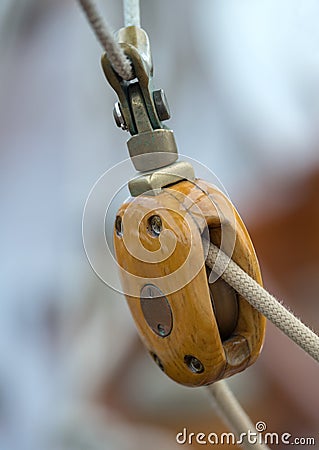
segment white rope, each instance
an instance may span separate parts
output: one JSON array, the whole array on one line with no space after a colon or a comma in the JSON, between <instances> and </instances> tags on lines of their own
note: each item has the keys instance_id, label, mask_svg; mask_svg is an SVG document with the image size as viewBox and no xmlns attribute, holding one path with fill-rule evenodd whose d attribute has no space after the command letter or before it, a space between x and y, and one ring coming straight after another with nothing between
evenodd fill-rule
<instances>
[{"instance_id":1,"label":"white rope","mask_svg":"<svg viewBox=\"0 0 319 450\"><path fill-rule=\"evenodd\" d=\"M319 362L319 337L288 310L283 304L278 301L243 270L239 266L217 247L211 242L207 258L206 263L210 268L214 267L214 271L219 275L243 297L256 309L260 312L300 347L308 353L312 357Z\"/></svg>"},{"instance_id":2,"label":"white rope","mask_svg":"<svg viewBox=\"0 0 319 450\"><path fill-rule=\"evenodd\" d=\"M132 26L140 27L140 4L139 0L123 0L124 20L125 27Z\"/></svg>"},{"instance_id":3,"label":"white rope","mask_svg":"<svg viewBox=\"0 0 319 450\"><path fill-rule=\"evenodd\" d=\"M235 435L237 440L242 440L241 446L247 450L269 450L268 446L260 441L259 434L250 419L237 400L225 381L220 381L206 387L213 399L220 416L228 425ZM247 435L249 431L253 433L258 433L248 438ZM255 438L257 442L255 444L253 438Z\"/></svg>"},{"instance_id":4,"label":"white rope","mask_svg":"<svg viewBox=\"0 0 319 450\"><path fill-rule=\"evenodd\" d=\"M131 80L133 77L133 73L130 61L126 56L118 43L114 38L112 33L99 14L92 0L78 0L96 36L106 53L114 69L122 79L127 80Z\"/></svg>"}]
</instances>

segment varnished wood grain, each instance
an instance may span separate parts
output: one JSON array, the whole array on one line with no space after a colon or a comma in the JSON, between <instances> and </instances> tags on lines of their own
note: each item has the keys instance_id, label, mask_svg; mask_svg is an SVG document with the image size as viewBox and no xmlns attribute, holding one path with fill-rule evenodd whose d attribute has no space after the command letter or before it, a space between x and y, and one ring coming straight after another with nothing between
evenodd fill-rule
<instances>
[{"instance_id":1,"label":"varnished wood grain","mask_svg":"<svg viewBox=\"0 0 319 450\"><path fill-rule=\"evenodd\" d=\"M183 181L163 190L156 196L142 195L123 205L118 212L123 224L123 236L114 231L114 245L124 292L140 335L146 347L164 370L166 374L179 383L190 386L205 385L243 370L255 361L259 354L262 346L265 326L265 319L242 298L238 296L239 312L237 325L230 338L223 342L220 337L210 298L202 242L202 234L208 224L210 238L216 245L220 245L222 222L224 234L235 235L233 258L241 267L260 283L262 282L259 267L253 247L246 229L239 216L228 199L216 188L201 180L195 182ZM146 283L154 284L165 294L171 308L173 320L172 330L168 336L162 338L152 330L145 320L139 298L141 290ZM160 215L163 228L159 238L150 232L148 219L153 215ZM204 366L202 373L193 373L186 364L184 359L187 354L197 358ZM225 249L232 253L232 248L226 248L230 239L226 243ZM231 220L232 213L235 219Z\"/></svg>"}]
</instances>

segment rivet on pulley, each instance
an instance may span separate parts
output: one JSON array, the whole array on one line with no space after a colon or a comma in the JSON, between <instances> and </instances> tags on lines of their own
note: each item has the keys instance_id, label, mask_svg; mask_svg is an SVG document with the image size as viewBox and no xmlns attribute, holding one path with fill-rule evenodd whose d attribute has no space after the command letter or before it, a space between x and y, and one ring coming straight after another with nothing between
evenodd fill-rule
<instances>
[{"instance_id":1,"label":"rivet on pulley","mask_svg":"<svg viewBox=\"0 0 319 450\"><path fill-rule=\"evenodd\" d=\"M194 373L199 374L203 372L204 371L204 367L202 363L195 357L191 355L187 355L184 357L184 361L188 368Z\"/></svg>"},{"instance_id":2,"label":"rivet on pulley","mask_svg":"<svg viewBox=\"0 0 319 450\"><path fill-rule=\"evenodd\" d=\"M160 360L156 354L151 352L152 353L150 353L153 359L160 369L164 372L164 367Z\"/></svg>"},{"instance_id":3,"label":"rivet on pulley","mask_svg":"<svg viewBox=\"0 0 319 450\"><path fill-rule=\"evenodd\" d=\"M117 236L121 237L123 234L123 227L122 220L121 216L117 215L116 217L115 224L115 228Z\"/></svg>"},{"instance_id":4,"label":"rivet on pulley","mask_svg":"<svg viewBox=\"0 0 319 450\"><path fill-rule=\"evenodd\" d=\"M152 215L148 220L148 227L149 231L153 236L158 237L160 234L162 230L162 221L159 215Z\"/></svg>"}]
</instances>

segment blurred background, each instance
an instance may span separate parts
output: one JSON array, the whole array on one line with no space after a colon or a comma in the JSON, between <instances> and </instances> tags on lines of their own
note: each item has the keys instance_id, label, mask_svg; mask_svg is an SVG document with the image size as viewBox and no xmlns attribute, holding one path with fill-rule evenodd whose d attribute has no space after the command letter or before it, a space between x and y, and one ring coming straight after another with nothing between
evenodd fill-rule
<instances>
[{"instance_id":1,"label":"blurred background","mask_svg":"<svg viewBox=\"0 0 319 450\"><path fill-rule=\"evenodd\" d=\"M185 388L174 383L160 372L139 342L125 300L100 281L89 265L82 245L81 224L84 203L93 184L104 171L127 157L126 135L113 124L112 111L115 95L104 79L100 64L101 49L75 0L1 0L0 5L0 52L1 238L2 262L0 292L0 450L51 450L176 449L175 436L185 427L194 432L215 432L228 430L217 416L205 390ZM249 229L259 257L266 288L281 299L315 330L319 330L319 235L319 51L319 0L214 0L161 0L141 0L142 25L150 36L155 68L155 86L165 89L173 113L169 125L174 130L180 152L206 164L221 180ZM288 432L295 436L316 436L318 445L318 368L312 360L277 330L269 324L263 353L255 365L228 381L254 422L262 419L272 432ZM121 1L101 0L97 4L115 31L123 25Z\"/></svg>"}]
</instances>

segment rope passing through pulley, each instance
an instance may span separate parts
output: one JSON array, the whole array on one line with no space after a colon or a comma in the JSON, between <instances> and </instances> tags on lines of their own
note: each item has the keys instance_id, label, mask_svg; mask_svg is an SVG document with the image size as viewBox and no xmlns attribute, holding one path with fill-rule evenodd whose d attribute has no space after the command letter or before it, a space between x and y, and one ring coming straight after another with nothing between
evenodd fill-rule
<instances>
[{"instance_id":1,"label":"rope passing through pulley","mask_svg":"<svg viewBox=\"0 0 319 450\"><path fill-rule=\"evenodd\" d=\"M78 0L83 9L106 53L102 57L102 65L105 76L118 96L113 113L117 125L132 134L127 143L132 163L139 174L127 183L132 197L121 206L116 215L113 234L114 246L124 293L141 338L155 362L169 377L182 384L189 386L209 385L244 370L256 361L263 345L266 317L319 362L319 337L314 333L263 288L261 275L256 255L246 228L230 200L213 185L197 178L190 162L178 161L178 152L173 132L162 123L171 117L164 90L153 88L153 66L148 35L140 27L138 0L124 0L125 21L126 27L118 31L115 39L100 18L91 0ZM237 435L254 427L222 381L208 388L222 411ZM253 448L266 449L264 444L256 444ZM248 442L243 442L245 448L252 448Z\"/></svg>"}]
</instances>

